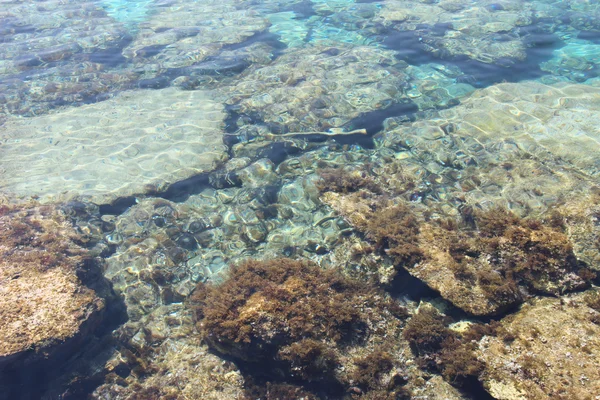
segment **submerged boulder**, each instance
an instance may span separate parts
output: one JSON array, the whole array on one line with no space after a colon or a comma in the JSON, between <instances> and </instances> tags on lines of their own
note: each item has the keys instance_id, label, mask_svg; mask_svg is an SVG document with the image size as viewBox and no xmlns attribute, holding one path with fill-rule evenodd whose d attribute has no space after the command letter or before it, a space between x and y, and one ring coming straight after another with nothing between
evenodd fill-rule
<instances>
[{"instance_id":1,"label":"submerged boulder","mask_svg":"<svg viewBox=\"0 0 600 400\"><path fill-rule=\"evenodd\" d=\"M579 399L594 398L600 391L600 377L597 362L600 351L600 326L598 325L599 313L586 305L580 296L566 299L545 298L536 300L523 306L517 313L505 318L501 322L502 335L484 337L479 344L478 355L479 359L485 362L485 369L481 378L486 389L494 398L502 400L526 399L530 400L547 399Z\"/></svg>"},{"instance_id":2,"label":"submerged boulder","mask_svg":"<svg viewBox=\"0 0 600 400\"><path fill-rule=\"evenodd\" d=\"M586 287L594 276L575 256L571 242L557 221L543 221L533 218L523 219L504 209L497 208L484 211L470 211L461 221L451 218L428 220L428 211L400 202L391 202L387 194L377 194L363 188L354 182L356 192L346 193L324 192L321 198L342 215L371 241L376 249L391 259L394 268L379 268L378 278L381 283L392 284L400 267L422 281L456 306L473 315L498 315L520 303L530 294L539 293L557 295ZM336 188L322 183L321 187Z\"/></svg>"},{"instance_id":3,"label":"submerged boulder","mask_svg":"<svg viewBox=\"0 0 600 400\"><path fill-rule=\"evenodd\" d=\"M398 113L416 111L417 107L402 93L407 86L408 75L403 70L405 66L394 59L393 52L372 47L341 44L335 47L321 45L305 48L292 48L269 65L249 71L242 80L228 88L228 103L232 104L239 114L256 122L264 122L273 133L326 131L332 128L340 128L362 114L385 109L391 106L398 107ZM364 121L348 130L365 127L369 131L369 124L381 124L382 114L374 118L378 121Z\"/></svg>"},{"instance_id":4,"label":"submerged boulder","mask_svg":"<svg viewBox=\"0 0 600 400\"><path fill-rule=\"evenodd\" d=\"M235 359L256 377L268 380L281 380L293 384L309 384L333 395L372 392L373 398L402 398L407 392L402 353L407 349L407 342L397 339L406 310L381 292L362 282L346 278L331 270L324 270L310 262L287 259L276 259L269 261L250 261L231 267L229 278L219 285L199 285L189 303L195 311L199 328L205 340L212 348Z\"/></svg>"},{"instance_id":5,"label":"submerged boulder","mask_svg":"<svg viewBox=\"0 0 600 400\"><path fill-rule=\"evenodd\" d=\"M528 3L509 1L500 4L491 0L466 4L462 2L450 0L437 2L404 1L400 2L385 2L376 19L385 26L391 28L392 32L384 43L398 48L401 52L411 45L416 46L438 58L448 58L457 57L468 58L486 63L494 63L509 60L525 60L527 44L519 34L518 28L532 23L532 6Z\"/></svg>"},{"instance_id":6,"label":"submerged boulder","mask_svg":"<svg viewBox=\"0 0 600 400\"><path fill-rule=\"evenodd\" d=\"M222 142L220 132L225 115L221 104L213 100L210 92L201 91L187 92L169 88L164 90L123 92L116 97L104 102L56 112L52 114L24 119L10 118L4 123L0 137L4 143L1 150L2 190L15 196L37 196L44 202L84 197L97 204L109 203L120 197L163 190L171 183L214 169L214 163L226 158L226 149Z\"/></svg>"},{"instance_id":7,"label":"submerged boulder","mask_svg":"<svg viewBox=\"0 0 600 400\"><path fill-rule=\"evenodd\" d=\"M53 376L65 361L75 353L103 321L105 302L96 292L83 284L79 277L86 275L86 264L91 258L89 254L80 244L81 237L61 213L53 206L5 206L0 206L0 317L0 371L4 372L0 384L9 394L11 385L25 384L29 375L35 375L40 387L19 389L21 394L43 389L44 378ZM6 382L4 377L13 377Z\"/></svg>"},{"instance_id":8,"label":"submerged boulder","mask_svg":"<svg viewBox=\"0 0 600 400\"><path fill-rule=\"evenodd\" d=\"M211 353L207 345L202 343L194 331L194 323L190 310L180 303L156 308L141 321L129 321L116 331L122 340L122 346L116 349L112 358L106 363L105 368L108 372L104 381L90 396L95 399L141 400L176 399L180 398L218 400L243 398L243 388L244 380L240 372L231 361L226 361Z\"/></svg>"}]
</instances>

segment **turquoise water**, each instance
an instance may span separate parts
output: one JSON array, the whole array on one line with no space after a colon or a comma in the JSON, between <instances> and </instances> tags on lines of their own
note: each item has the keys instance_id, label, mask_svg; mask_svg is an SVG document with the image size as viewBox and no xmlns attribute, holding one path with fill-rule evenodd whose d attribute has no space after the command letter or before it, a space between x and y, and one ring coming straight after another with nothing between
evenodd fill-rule
<instances>
[{"instance_id":1,"label":"turquoise water","mask_svg":"<svg viewBox=\"0 0 600 400\"><path fill-rule=\"evenodd\" d=\"M338 201L324 198L316 186L321 169L342 168L372 177L398 200L405 201L429 219L465 218L464 209L508 208L520 216L544 216L573 197L584 200L600 182L600 132L597 127L600 99L600 7L596 2L569 0L493 1L207 0L12 1L0 2L0 193L5 203L22 204L32 199L64 209L75 227L90 237L85 247L101 260L97 279L107 280L119 299L102 324L54 366L21 376L20 365L6 367L0 399L69 398L128 399L141 388L168 386L154 398L198 398L192 360L178 360L183 350L207 354L207 349L189 338L194 327L185 304L197 283L223 280L229 264L250 258L269 259L283 256L313 260L323 267L362 271L364 264L344 257L354 240L364 240ZM595 258L584 249L589 242L573 238L576 256L596 271ZM211 369L211 373L253 375L236 365ZM397 297L414 306L421 297L398 290ZM180 373L183 390L163 377ZM156 369L139 367L155 363Z\"/></svg>"}]
</instances>

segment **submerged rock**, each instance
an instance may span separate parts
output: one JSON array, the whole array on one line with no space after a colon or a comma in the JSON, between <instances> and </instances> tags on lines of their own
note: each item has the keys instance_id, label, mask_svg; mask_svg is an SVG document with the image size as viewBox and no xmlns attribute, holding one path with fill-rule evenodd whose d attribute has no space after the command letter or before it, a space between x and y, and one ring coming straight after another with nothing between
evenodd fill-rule
<instances>
[{"instance_id":1,"label":"submerged rock","mask_svg":"<svg viewBox=\"0 0 600 400\"><path fill-rule=\"evenodd\" d=\"M103 321L106 301L93 290L83 284L79 277L89 273L90 253L80 246L81 237L62 214L53 206L28 205L24 206L11 206L1 205L0 210L0 288L0 368L2 375L0 382L3 393L19 393L23 397L28 394L34 397L45 390L46 379L54 379L67 360L77 352L93 335ZM21 387L23 382L28 382L33 375L39 384L35 387ZM17 392L13 392L13 385L17 387Z\"/></svg>"},{"instance_id":2,"label":"submerged rock","mask_svg":"<svg viewBox=\"0 0 600 400\"><path fill-rule=\"evenodd\" d=\"M402 319L406 314L406 310L380 292L364 283L346 278L333 270L327 271L312 263L287 259L277 259L269 261L249 261L230 268L230 277L218 286L199 285L190 301L196 315L204 340L214 349L232 357L251 371L255 377L265 376L267 380L276 379L291 383L309 383L336 396L343 396L345 392L370 393L374 396L395 396L402 399L407 393L402 351L407 343L391 339L397 337Z\"/></svg>"},{"instance_id":3,"label":"submerged rock","mask_svg":"<svg viewBox=\"0 0 600 400\"><path fill-rule=\"evenodd\" d=\"M487 391L496 399L505 400L526 399L530 400L545 399L579 399L592 398L600 392L600 378L597 362L600 351L600 328L598 324L598 311L589 308L582 300L580 295L572 298L562 299L547 298L535 300L525 305L516 313L502 320L500 329L505 333L498 336L485 336L479 344L478 356L486 365L481 379Z\"/></svg>"},{"instance_id":4,"label":"submerged rock","mask_svg":"<svg viewBox=\"0 0 600 400\"><path fill-rule=\"evenodd\" d=\"M428 119L412 122L388 121L386 131L377 138L377 144L387 158L372 169L407 199L411 195L433 209L440 209L457 214L464 205L473 207L479 205L486 209L498 206L509 208L521 216L529 214L539 215L562 201L566 193L588 191L599 172L598 160L595 156L598 145L598 132L594 125L594 110L598 108L599 89L591 86L571 84L546 85L534 82L525 82L517 84L504 83L476 91L457 107L432 113ZM405 180L413 180L414 187L404 191ZM390 154L390 148L397 152Z\"/></svg>"},{"instance_id":5,"label":"submerged rock","mask_svg":"<svg viewBox=\"0 0 600 400\"><path fill-rule=\"evenodd\" d=\"M415 45L422 52L427 52L438 58L465 57L485 63L494 63L503 59L522 60L526 57L526 44L517 31L518 27L532 24L533 12L531 4L515 1L503 2L501 7L494 7L495 2L490 0L473 3L467 3L454 1L424 2L417 1L385 2L375 19L396 33L389 34L384 43L400 51L400 56L412 56L406 50Z\"/></svg>"},{"instance_id":6,"label":"submerged rock","mask_svg":"<svg viewBox=\"0 0 600 400\"><path fill-rule=\"evenodd\" d=\"M1 136L4 143L1 150L2 183L0 187L7 193L17 196L37 196L44 202L84 197L97 204L109 203L118 198L166 189L168 184L213 169L213 164L227 157L220 136L224 115L222 106L213 100L210 93L201 91L189 92L170 88L161 90L124 92L114 98L104 102L56 112L50 115L22 119L10 118L4 123Z\"/></svg>"},{"instance_id":7,"label":"submerged rock","mask_svg":"<svg viewBox=\"0 0 600 400\"><path fill-rule=\"evenodd\" d=\"M123 51L124 56L131 60L137 67L143 67L147 70L162 70L186 67L199 63L197 68L215 72L219 68L218 63L211 67L209 63L201 63L209 57L217 55L226 45L238 45L269 26L268 20L252 9L238 9L236 2L228 0L222 1L215 0L199 2L190 2L175 0L169 7L159 8L147 19L139 24L139 31L135 38Z\"/></svg>"},{"instance_id":8,"label":"submerged rock","mask_svg":"<svg viewBox=\"0 0 600 400\"><path fill-rule=\"evenodd\" d=\"M498 315L521 303L527 295L525 291L556 295L586 287L595 275L577 261L570 241L561 228L533 219L522 219L505 210L476 211L459 223L453 218L427 222L428 211L418 207L413 207L401 202L395 204L387 199L390 194L376 194L363 188L375 183L371 180L363 177L364 185L354 184L354 192L343 194L328 191L321 196L325 202L334 208L369 239L379 251L391 259L396 268L379 268L378 278L381 283L388 285L392 284L399 268L404 268L413 276L421 280L447 300L471 315ZM320 187L329 190L337 187L321 183ZM324 181L331 179L330 175L324 175ZM381 193L385 187L381 186L377 191ZM338 182L351 180L338 178ZM426 217L418 216L422 212Z\"/></svg>"},{"instance_id":9,"label":"submerged rock","mask_svg":"<svg viewBox=\"0 0 600 400\"><path fill-rule=\"evenodd\" d=\"M273 133L326 131L334 127L340 127L363 113L384 109L402 99L410 103L403 94L403 88L406 84L407 76L397 65L392 52L366 46L352 46L343 44L337 47L319 46L292 49L269 65L249 71L238 83L227 88L229 97L228 103L236 104L239 109L239 114L251 116L256 122L264 122ZM406 111L416 110L416 106L407 104Z\"/></svg>"},{"instance_id":10,"label":"submerged rock","mask_svg":"<svg viewBox=\"0 0 600 400\"><path fill-rule=\"evenodd\" d=\"M233 363L223 360L211 353L206 345L201 343L194 331L194 324L190 311L184 308L183 304L158 307L142 321L126 324L116 332L125 337L125 341L105 367L109 371L104 383L95 389L90 398L95 399L127 400L174 399L181 398L214 400L239 399L243 398L244 379Z\"/></svg>"},{"instance_id":11,"label":"submerged rock","mask_svg":"<svg viewBox=\"0 0 600 400\"><path fill-rule=\"evenodd\" d=\"M573 243L573 250L578 259L586 263L589 268L595 271L600 271L600 206L598 206L598 190L594 189L591 194L587 193L574 194L572 198L557 208L558 213L564 216L563 220L566 227L566 233Z\"/></svg>"}]
</instances>

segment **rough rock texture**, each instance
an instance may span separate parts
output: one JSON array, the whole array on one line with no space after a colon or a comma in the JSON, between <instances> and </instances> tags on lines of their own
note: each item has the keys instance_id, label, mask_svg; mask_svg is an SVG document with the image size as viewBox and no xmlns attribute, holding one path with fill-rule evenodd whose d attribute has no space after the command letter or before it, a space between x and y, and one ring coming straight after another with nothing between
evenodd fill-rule
<instances>
[{"instance_id":1,"label":"rough rock texture","mask_svg":"<svg viewBox=\"0 0 600 400\"><path fill-rule=\"evenodd\" d=\"M268 125L273 133L322 131L334 127L340 127L361 113L384 108L399 100L408 77L402 69L393 66L398 63L393 57L393 52L365 46L342 46L337 47L317 46L304 49L294 49L279 57L273 64L251 71L237 84L227 89L230 93L228 102L236 105L241 113L255 118L257 116ZM390 65L385 68L381 64Z\"/></svg>"},{"instance_id":2,"label":"rough rock texture","mask_svg":"<svg viewBox=\"0 0 600 400\"><path fill-rule=\"evenodd\" d=\"M8 368L17 370L26 363L45 358L63 360L76 350L78 343L100 323L104 307L104 300L98 297L94 291L82 285L77 275L78 270L88 255L77 243L78 235L62 214L51 206L30 206L26 207L0 206L0 306L0 369Z\"/></svg>"},{"instance_id":3,"label":"rough rock texture","mask_svg":"<svg viewBox=\"0 0 600 400\"><path fill-rule=\"evenodd\" d=\"M377 278L381 283L388 284L395 278L399 268L404 268L413 276L421 280L456 306L473 315L497 315L522 302L525 292L557 295L586 287L593 275L576 260L572 245L567 236L558 228L534 219L522 219L505 210L497 209L474 213L466 227L453 220L426 221L426 217L416 215L423 209L400 203L394 204L387 199L386 195L377 195L364 189L353 193L343 194L332 192L323 193L322 199L343 216L369 239L374 247L391 259L395 267L382 263L377 272Z\"/></svg>"},{"instance_id":4,"label":"rough rock texture","mask_svg":"<svg viewBox=\"0 0 600 400\"><path fill-rule=\"evenodd\" d=\"M191 314L181 303L157 308L142 321L127 323L116 332L122 336L124 344L104 367L109 373L104 384L98 387L91 396L95 399L129 400L190 399L206 399L213 400L242 399L244 380L239 371L232 363L221 359L208 351L208 347L201 342L194 330L194 325ZM117 373L123 370L131 370L130 374L122 379Z\"/></svg>"},{"instance_id":5,"label":"rough rock texture","mask_svg":"<svg viewBox=\"0 0 600 400\"><path fill-rule=\"evenodd\" d=\"M566 228L566 233L570 239L574 243L573 248L576 257L586 263L589 268L595 271L600 271L600 210L598 192L590 194L583 193L579 194L575 193L572 198L563 205L558 208L558 212L565 216L564 221Z\"/></svg>"},{"instance_id":6,"label":"rough rock texture","mask_svg":"<svg viewBox=\"0 0 600 400\"><path fill-rule=\"evenodd\" d=\"M97 204L107 203L119 197L165 189L165 185L214 168L214 163L224 159L226 155L220 132L225 115L222 106L211 99L210 93L202 91L186 92L171 88L162 90L125 92L105 102L59 111L49 115L29 118L10 118L4 124L0 137L4 143L0 152L1 190L16 196L38 196L43 202L85 197Z\"/></svg>"},{"instance_id":7,"label":"rough rock texture","mask_svg":"<svg viewBox=\"0 0 600 400\"><path fill-rule=\"evenodd\" d=\"M447 382L440 376L434 375L421 386L417 388L413 389L413 398L421 398L429 400L458 400L469 399L470 397L464 394Z\"/></svg>"},{"instance_id":8,"label":"rough rock texture","mask_svg":"<svg viewBox=\"0 0 600 400\"><path fill-rule=\"evenodd\" d=\"M8 1L0 3L0 17L3 22L2 36L3 40L0 49L0 114L38 115L65 103L82 104L93 99L98 95L120 88L135 78L136 73L123 70L114 71L102 60L132 38L121 23L109 17L99 2L69 2L50 0L41 4L28 2Z\"/></svg>"},{"instance_id":9,"label":"rough rock texture","mask_svg":"<svg viewBox=\"0 0 600 400\"><path fill-rule=\"evenodd\" d=\"M425 260L409 269L410 274L423 281L430 287L439 292L442 297L448 300L461 309L473 315L492 315L500 313L522 301L522 297L515 283L505 284L501 293L490 293L478 278L477 274L487 273L498 280L505 280L490 263L488 257L465 257L459 271L457 262L451 253L451 248L457 237L452 235L436 226L427 224L421 227L421 234L418 241L425 254Z\"/></svg>"},{"instance_id":10,"label":"rough rock texture","mask_svg":"<svg viewBox=\"0 0 600 400\"><path fill-rule=\"evenodd\" d=\"M440 112L440 118L447 123L454 123L454 131L459 135L471 134L484 146L502 140L511 142L523 151L540 160L560 165L565 163L583 173L596 176L600 170L600 165L595 155L599 147L598 140L600 135L595 122L595 116L600 108L600 88L573 84L560 84L549 86L534 82L516 84L504 83L475 92L458 107ZM438 118L418 123L424 128L442 124Z\"/></svg>"},{"instance_id":11,"label":"rough rock texture","mask_svg":"<svg viewBox=\"0 0 600 400\"><path fill-rule=\"evenodd\" d=\"M266 29L269 24L268 20L260 15L257 11L245 8L238 9L237 2L229 0L214 0L198 2L190 2L178 0L171 2L168 8L157 8L151 17L140 24L138 33L132 43L123 50L124 56L133 60L135 64L140 65L152 66L156 69L178 68L190 66L218 53L223 46L238 43L258 32Z\"/></svg>"},{"instance_id":12,"label":"rough rock texture","mask_svg":"<svg viewBox=\"0 0 600 400\"><path fill-rule=\"evenodd\" d=\"M325 271L313 263L288 259L276 259L268 261L249 261L231 268L229 278L217 286L199 285L190 301L198 320L198 327L207 343L218 351L233 357L255 376L265 376L269 379L281 379L289 383L309 383L326 392L339 396L348 391L358 393L368 392L375 397L407 394L404 366L407 343L397 339L402 320L407 314L406 309L367 284L346 278L333 270Z\"/></svg>"},{"instance_id":13,"label":"rough rock texture","mask_svg":"<svg viewBox=\"0 0 600 400\"><path fill-rule=\"evenodd\" d=\"M516 32L518 27L531 24L533 16L532 7L527 3L515 1L507 1L498 6L494 1L463 2L452 0L435 2L405 1L401 2L387 1L377 17L384 25L400 31L415 31L423 48L438 57L445 58L456 56L465 56L481 62L492 63L504 59L521 60L525 58L526 43ZM400 43L405 37L400 36L396 41ZM429 29L418 28L425 24Z\"/></svg>"},{"instance_id":14,"label":"rough rock texture","mask_svg":"<svg viewBox=\"0 0 600 400\"><path fill-rule=\"evenodd\" d=\"M482 378L485 388L495 398L500 400L577 399L594 399L600 392L600 373L596 363L600 352L600 327L598 323L599 313L588 307L579 296L569 299L539 299L526 304L515 314L507 317L501 321L501 329L505 332L503 337L485 336L479 344L478 356L486 365Z\"/></svg>"}]
</instances>

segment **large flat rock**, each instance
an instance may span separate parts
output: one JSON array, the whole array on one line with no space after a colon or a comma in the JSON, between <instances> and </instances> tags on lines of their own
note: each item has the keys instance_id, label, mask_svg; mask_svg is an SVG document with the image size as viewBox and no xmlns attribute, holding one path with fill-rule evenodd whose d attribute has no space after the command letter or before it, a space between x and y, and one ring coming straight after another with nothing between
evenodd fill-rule
<instances>
[{"instance_id":1,"label":"large flat rock","mask_svg":"<svg viewBox=\"0 0 600 400\"><path fill-rule=\"evenodd\" d=\"M84 197L95 203L108 203L119 197L165 189L168 184L212 169L214 163L227 157L221 136L222 122L225 116L222 105L212 100L210 92L200 91L181 91L174 88L160 90L124 92L105 102L57 111L52 114L29 118L10 118L5 122L0 135L0 191L17 196L37 196L44 202Z\"/></svg>"}]
</instances>

